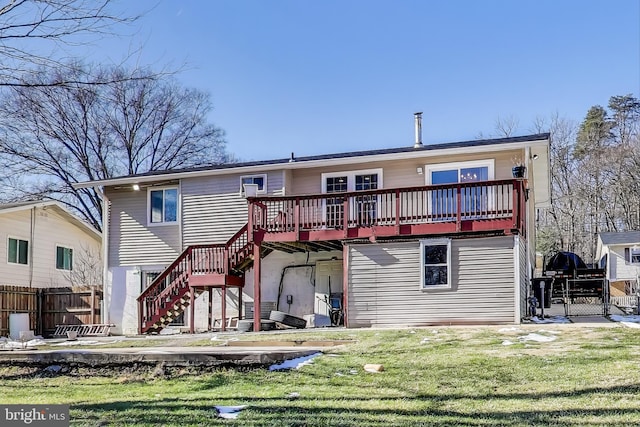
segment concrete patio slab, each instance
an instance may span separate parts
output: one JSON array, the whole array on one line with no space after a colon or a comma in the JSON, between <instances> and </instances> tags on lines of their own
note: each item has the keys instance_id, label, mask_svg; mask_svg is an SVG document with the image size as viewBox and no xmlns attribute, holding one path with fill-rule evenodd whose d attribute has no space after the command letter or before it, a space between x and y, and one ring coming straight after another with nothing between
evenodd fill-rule
<instances>
[{"instance_id":1,"label":"concrete patio slab","mask_svg":"<svg viewBox=\"0 0 640 427\"><path fill-rule=\"evenodd\" d=\"M0 352L0 365L28 366L70 365L84 367L109 367L138 364L149 365L156 365L161 364L168 367L190 367L194 366L256 368L266 367L288 360L310 355L326 349L328 347L312 346L297 347L273 346L254 346L248 347L236 346L190 347L171 346L161 347L106 348L70 348L51 350L16 350Z\"/></svg>"}]
</instances>

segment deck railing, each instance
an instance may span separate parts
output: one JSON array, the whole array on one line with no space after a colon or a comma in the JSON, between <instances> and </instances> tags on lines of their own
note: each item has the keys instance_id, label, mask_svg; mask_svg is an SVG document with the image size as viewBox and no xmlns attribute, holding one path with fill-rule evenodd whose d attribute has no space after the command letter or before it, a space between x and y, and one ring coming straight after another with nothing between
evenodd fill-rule
<instances>
[{"instance_id":1,"label":"deck railing","mask_svg":"<svg viewBox=\"0 0 640 427\"><path fill-rule=\"evenodd\" d=\"M346 238L349 234L347 230L360 228L375 227L381 229L388 227L400 228L406 226L425 224L455 225L453 231L464 231L466 222L491 222L500 227L510 223L510 228L524 232L525 201L527 193L526 180L503 180L427 186L299 196L275 196L250 199L249 227L255 232L270 233L297 233L334 230L341 230Z\"/></svg>"}]
</instances>

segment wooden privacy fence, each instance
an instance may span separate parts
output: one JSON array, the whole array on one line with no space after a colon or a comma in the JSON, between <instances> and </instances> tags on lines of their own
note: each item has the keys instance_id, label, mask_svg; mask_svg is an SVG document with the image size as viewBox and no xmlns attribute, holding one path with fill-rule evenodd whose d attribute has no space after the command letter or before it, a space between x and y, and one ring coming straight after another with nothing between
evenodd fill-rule
<instances>
[{"instance_id":1,"label":"wooden privacy fence","mask_svg":"<svg viewBox=\"0 0 640 427\"><path fill-rule=\"evenodd\" d=\"M24 287L8 286L4 285L0 287L0 336L9 336L9 322L10 314L17 313L29 313L29 324L31 329L35 330L37 323L38 300L37 295L37 290L32 288Z\"/></svg>"},{"instance_id":2,"label":"wooden privacy fence","mask_svg":"<svg viewBox=\"0 0 640 427\"><path fill-rule=\"evenodd\" d=\"M30 329L44 336L52 335L58 325L79 325L100 323L101 314L100 309L102 297L102 291L95 288L54 288L38 289L23 287L0 285L0 336L8 336L10 327L9 322L10 314L17 313L28 313Z\"/></svg>"}]
</instances>

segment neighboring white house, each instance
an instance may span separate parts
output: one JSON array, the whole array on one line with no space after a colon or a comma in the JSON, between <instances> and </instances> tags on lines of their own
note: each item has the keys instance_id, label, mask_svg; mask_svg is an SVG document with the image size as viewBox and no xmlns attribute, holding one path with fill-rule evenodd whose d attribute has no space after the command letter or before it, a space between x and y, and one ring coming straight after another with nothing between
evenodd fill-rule
<instances>
[{"instance_id":1,"label":"neighboring white house","mask_svg":"<svg viewBox=\"0 0 640 427\"><path fill-rule=\"evenodd\" d=\"M326 315L333 296L343 308L346 327L487 323L518 323L525 314L529 280L535 264L535 209L549 206L549 133L519 137L415 146L251 162L150 173L77 184L76 187L100 187L107 210L103 225L105 243L105 314L117 333L158 332L183 312L185 324L193 330L211 328L211 319L248 316L259 326L261 310L249 311L246 302L296 315ZM518 158L527 169L525 177L512 176L513 158Z\"/></svg>"},{"instance_id":2,"label":"neighboring white house","mask_svg":"<svg viewBox=\"0 0 640 427\"><path fill-rule=\"evenodd\" d=\"M4 243L0 247L0 285L23 286L37 288L65 287L81 285L100 285L102 264L101 257L101 234L55 201L34 201L5 204L0 204L0 238Z\"/></svg>"},{"instance_id":3,"label":"neighboring white house","mask_svg":"<svg viewBox=\"0 0 640 427\"><path fill-rule=\"evenodd\" d=\"M600 266L606 269L606 277L610 281L612 296L617 289L623 293L627 287L625 294L630 294L635 292L633 285L637 283L638 277L640 274L640 231L626 231L624 232L610 232L600 233L598 236L596 259L600 260Z\"/></svg>"}]
</instances>

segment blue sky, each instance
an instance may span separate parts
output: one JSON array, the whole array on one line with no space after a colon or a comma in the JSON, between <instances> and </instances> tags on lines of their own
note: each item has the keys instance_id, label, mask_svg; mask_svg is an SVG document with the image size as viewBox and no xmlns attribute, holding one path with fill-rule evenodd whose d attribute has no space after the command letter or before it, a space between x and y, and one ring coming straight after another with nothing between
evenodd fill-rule
<instances>
[{"instance_id":1,"label":"blue sky","mask_svg":"<svg viewBox=\"0 0 640 427\"><path fill-rule=\"evenodd\" d=\"M101 61L104 55L118 62L128 51L143 47L136 60L159 68L168 63L186 68L177 76L183 85L211 92L215 108L210 120L227 132L228 150L244 160L256 160L328 153L413 145L413 112L424 111L423 138L425 143L460 141L495 134L495 121L499 118L516 117L521 125L518 134L530 133L534 118L558 113L579 123L592 105L606 105L610 96L628 94L640 97L640 0L491 0L487 1L369 0L206 0L172 1L141 0L124 4L130 7L150 8L132 36L101 40L93 50L92 60Z\"/></svg>"}]
</instances>

